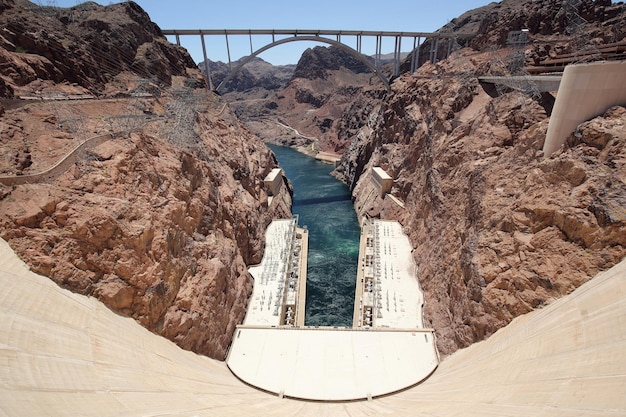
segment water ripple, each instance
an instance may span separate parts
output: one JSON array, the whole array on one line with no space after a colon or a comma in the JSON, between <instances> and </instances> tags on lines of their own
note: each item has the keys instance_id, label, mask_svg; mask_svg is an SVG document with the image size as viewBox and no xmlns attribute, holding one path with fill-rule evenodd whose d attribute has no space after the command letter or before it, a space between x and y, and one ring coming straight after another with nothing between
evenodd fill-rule
<instances>
[{"instance_id":1,"label":"water ripple","mask_svg":"<svg viewBox=\"0 0 626 417\"><path fill-rule=\"evenodd\" d=\"M293 184L294 192L293 213L299 215L299 225L309 227L309 251L307 275L307 292L305 324L311 326L352 326L352 319L359 244L360 228L351 200L349 189L342 183L331 176L332 166L318 161L292 149L270 145L287 176Z\"/></svg>"}]
</instances>

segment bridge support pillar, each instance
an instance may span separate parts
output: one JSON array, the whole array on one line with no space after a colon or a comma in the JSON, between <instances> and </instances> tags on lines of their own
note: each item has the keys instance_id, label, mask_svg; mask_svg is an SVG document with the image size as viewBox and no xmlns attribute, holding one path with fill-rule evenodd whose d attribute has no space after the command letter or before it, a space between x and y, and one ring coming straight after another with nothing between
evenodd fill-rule
<instances>
[{"instance_id":1,"label":"bridge support pillar","mask_svg":"<svg viewBox=\"0 0 626 417\"><path fill-rule=\"evenodd\" d=\"M400 35L395 37L394 58L394 65L393 76L396 77L399 75L400 71L401 49L401 43L402 39Z\"/></svg>"},{"instance_id":2,"label":"bridge support pillar","mask_svg":"<svg viewBox=\"0 0 626 417\"><path fill-rule=\"evenodd\" d=\"M229 71L232 72L232 63L230 51L228 38L228 34L226 33L225 32L225 37L227 52L229 64Z\"/></svg>"},{"instance_id":3,"label":"bridge support pillar","mask_svg":"<svg viewBox=\"0 0 626 417\"><path fill-rule=\"evenodd\" d=\"M376 38L375 60L375 65L377 70L378 69L379 71L381 64L381 59L382 41L382 37L379 35L377 35Z\"/></svg>"},{"instance_id":4,"label":"bridge support pillar","mask_svg":"<svg viewBox=\"0 0 626 417\"><path fill-rule=\"evenodd\" d=\"M212 80L209 64L206 49L204 34L202 34L201 37L201 41L203 53L204 62L205 66L205 74L207 78L209 88L212 92L214 90L214 86Z\"/></svg>"},{"instance_id":5,"label":"bridge support pillar","mask_svg":"<svg viewBox=\"0 0 626 417\"><path fill-rule=\"evenodd\" d=\"M438 37L433 41L431 41L430 57L430 61L432 64L436 64L437 62L438 55L439 37Z\"/></svg>"},{"instance_id":6,"label":"bridge support pillar","mask_svg":"<svg viewBox=\"0 0 626 417\"><path fill-rule=\"evenodd\" d=\"M421 42L421 37L414 37L412 54L411 61L411 73L414 73L419 66L419 49Z\"/></svg>"}]
</instances>

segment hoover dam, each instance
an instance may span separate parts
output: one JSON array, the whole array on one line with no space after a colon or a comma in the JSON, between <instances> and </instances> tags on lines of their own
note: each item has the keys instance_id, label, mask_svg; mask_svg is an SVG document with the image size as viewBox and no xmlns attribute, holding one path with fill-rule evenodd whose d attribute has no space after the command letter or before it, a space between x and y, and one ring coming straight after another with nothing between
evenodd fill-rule
<instances>
[{"instance_id":1,"label":"hoover dam","mask_svg":"<svg viewBox=\"0 0 626 417\"><path fill-rule=\"evenodd\" d=\"M62 289L48 279L30 272L2 240L0 271L0 321L2 377L0 396L2 414L8 416L241 416L380 416L463 416L508 415L613 416L624 415L626 400L622 394L626 389L626 329L623 325L626 315L626 261L600 274L565 298L517 319L485 341L459 351L443 361L434 375L423 383L397 394L358 402L309 402L283 398L252 388L235 377L224 363L182 350L171 342L148 331L133 320L114 313L98 301Z\"/></svg>"},{"instance_id":2,"label":"hoover dam","mask_svg":"<svg viewBox=\"0 0 626 417\"><path fill-rule=\"evenodd\" d=\"M17 0L0 1L0 333L0 417L133 416L436 416L626 416L626 185L626 4L609 0L548 2L505 0L465 12L434 33L391 32L394 59L383 63L382 32L334 31L322 42L332 46L306 49L297 64L279 68L255 56L263 50L295 41L319 41L320 30L284 31L289 38L275 40L276 30L260 30L272 42L261 48L251 29L209 31L224 42L229 63L209 62L203 30L189 32L201 45L205 61L199 64L179 42L180 33L160 29L137 0L103 6L91 1L68 7ZM269 142L327 158L334 166L294 168L295 150L268 146ZM413 4L389 7L375 18L423 17L426 8ZM375 45L375 69L360 53L367 34ZM235 62L230 57L237 35L251 55ZM316 193L302 193L295 177L311 182ZM535 73L564 71L545 85ZM186 12L181 4L158 7L164 12ZM223 13L224 25L234 16L241 27L240 13ZM313 183L333 170L332 184ZM326 8L309 4L323 13L320 24L331 16ZM407 59L401 53L407 42L414 47ZM206 13L185 14L188 20Z\"/></svg>"}]
</instances>

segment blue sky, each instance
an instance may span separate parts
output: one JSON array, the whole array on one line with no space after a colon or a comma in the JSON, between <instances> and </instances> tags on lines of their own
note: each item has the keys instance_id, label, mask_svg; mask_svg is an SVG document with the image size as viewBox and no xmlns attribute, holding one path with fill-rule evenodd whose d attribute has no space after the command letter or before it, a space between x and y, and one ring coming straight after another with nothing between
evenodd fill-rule
<instances>
[{"instance_id":1,"label":"blue sky","mask_svg":"<svg viewBox=\"0 0 626 417\"><path fill-rule=\"evenodd\" d=\"M314 0L223 0L217 1L183 0L135 0L162 29L320 29L412 31L431 32L468 10L488 4L488 0ZM270 49L259 56L274 64L296 63L304 49L325 43L292 42ZM225 37L214 37L206 37L209 59L227 61ZM232 60L250 54L249 38L245 36L230 36L229 41ZM181 37L181 42L190 52L196 62L202 61L202 51L199 37ZM62 7L70 7L82 2L77 0L36 0L35 3L46 5L50 4ZM374 54L374 40L363 39L363 53ZM266 39L253 37L253 49L258 49L271 41L271 36ZM383 44L383 53L393 52L393 39ZM413 41L408 39L403 42L403 50L409 51ZM117 3L109 1L97 1L101 4ZM355 40L343 39L347 43L355 43Z\"/></svg>"}]
</instances>

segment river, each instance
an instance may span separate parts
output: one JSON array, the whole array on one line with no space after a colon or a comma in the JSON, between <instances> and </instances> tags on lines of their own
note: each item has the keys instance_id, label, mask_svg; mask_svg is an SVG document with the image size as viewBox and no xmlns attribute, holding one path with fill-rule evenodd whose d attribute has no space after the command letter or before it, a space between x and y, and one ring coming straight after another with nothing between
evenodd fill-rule
<instances>
[{"instance_id":1,"label":"river","mask_svg":"<svg viewBox=\"0 0 626 417\"><path fill-rule=\"evenodd\" d=\"M268 145L273 151L294 188L293 205L292 213L299 216L299 225L308 227L309 233L309 248L307 278L307 289L305 326L352 326L355 287L358 259L360 229L350 196L349 188L329 174L333 169L332 165L323 163L290 148Z\"/></svg>"}]
</instances>

